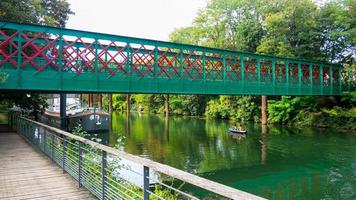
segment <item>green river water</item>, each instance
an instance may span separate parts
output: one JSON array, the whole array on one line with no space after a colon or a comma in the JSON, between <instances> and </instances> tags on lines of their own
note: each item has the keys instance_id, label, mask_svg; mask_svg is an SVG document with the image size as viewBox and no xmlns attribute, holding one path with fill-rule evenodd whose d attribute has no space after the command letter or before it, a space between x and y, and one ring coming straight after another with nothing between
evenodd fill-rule
<instances>
[{"instance_id":1,"label":"green river water","mask_svg":"<svg viewBox=\"0 0 356 200\"><path fill-rule=\"evenodd\" d=\"M221 120L212 120L173 116L167 119L159 115L154 115L131 113L128 120L125 114L114 113L112 117L112 129L107 139L112 147L121 134L125 136L124 151L154 160L230 186L251 193L270 199L356 199L356 133L339 132L329 129L303 129L280 127L273 127L263 128L259 125L249 123L246 127L248 133L245 138L237 135L228 135L229 122ZM197 196L204 196L205 192L199 189L186 187L185 190L192 190Z\"/></svg>"}]
</instances>

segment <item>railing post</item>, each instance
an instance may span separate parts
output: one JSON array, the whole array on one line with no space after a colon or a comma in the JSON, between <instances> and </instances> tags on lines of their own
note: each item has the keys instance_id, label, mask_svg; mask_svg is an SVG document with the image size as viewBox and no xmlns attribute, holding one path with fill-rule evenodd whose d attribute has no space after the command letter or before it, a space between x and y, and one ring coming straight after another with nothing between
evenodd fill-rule
<instances>
[{"instance_id":1,"label":"railing post","mask_svg":"<svg viewBox=\"0 0 356 200\"><path fill-rule=\"evenodd\" d=\"M28 140L30 140L29 133L29 125L26 121L25 123L25 128L26 132L25 130L25 135Z\"/></svg>"},{"instance_id":2,"label":"railing post","mask_svg":"<svg viewBox=\"0 0 356 200\"><path fill-rule=\"evenodd\" d=\"M63 142L62 146L63 144L62 155L62 161L63 173L67 172L65 170L66 155L66 136L63 135L62 142Z\"/></svg>"},{"instance_id":3,"label":"railing post","mask_svg":"<svg viewBox=\"0 0 356 200\"><path fill-rule=\"evenodd\" d=\"M55 162L54 157L55 156L54 149L54 144L55 138L54 137L54 133L50 133L52 134L51 137L51 156L52 162Z\"/></svg>"},{"instance_id":4,"label":"railing post","mask_svg":"<svg viewBox=\"0 0 356 200\"><path fill-rule=\"evenodd\" d=\"M144 165L143 174L143 188L144 196L144 200L149 200L149 195L150 195L148 191L149 191L149 167L145 166Z\"/></svg>"},{"instance_id":5,"label":"railing post","mask_svg":"<svg viewBox=\"0 0 356 200\"><path fill-rule=\"evenodd\" d=\"M82 179L81 181L82 177L82 146L81 148L82 144L79 140L78 147L78 179L80 189L82 186Z\"/></svg>"},{"instance_id":6,"label":"railing post","mask_svg":"<svg viewBox=\"0 0 356 200\"><path fill-rule=\"evenodd\" d=\"M106 151L102 150L102 200L105 200L106 196L106 175L107 159L107 155Z\"/></svg>"},{"instance_id":7,"label":"railing post","mask_svg":"<svg viewBox=\"0 0 356 200\"><path fill-rule=\"evenodd\" d=\"M46 148L47 150L47 144L46 146L47 140L46 134L47 136L46 132L47 132L45 128L43 134L44 148L43 146L44 150L44 153L47 154L46 152L47 152Z\"/></svg>"}]
</instances>

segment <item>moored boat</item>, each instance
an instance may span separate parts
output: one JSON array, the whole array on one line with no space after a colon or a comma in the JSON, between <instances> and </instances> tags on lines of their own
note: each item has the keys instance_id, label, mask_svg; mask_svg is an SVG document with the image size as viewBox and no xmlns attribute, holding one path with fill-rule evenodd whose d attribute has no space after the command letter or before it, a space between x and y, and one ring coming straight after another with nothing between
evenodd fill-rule
<instances>
[{"instance_id":1,"label":"moored boat","mask_svg":"<svg viewBox=\"0 0 356 200\"><path fill-rule=\"evenodd\" d=\"M67 102L72 102L67 105L66 114L67 114L66 119L66 126L68 131L72 131L79 123L83 130L89 132L100 131L104 131L109 130L109 114L102 110L95 108L82 108L78 100L74 99L69 99L69 101L67 97ZM38 120L43 123L59 128L60 128L60 116L59 107L58 103L54 103L57 101L52 101L52 105L50 105L50 108L46 110L44 114L39 115Z\"/></svg>"}]
</instances>

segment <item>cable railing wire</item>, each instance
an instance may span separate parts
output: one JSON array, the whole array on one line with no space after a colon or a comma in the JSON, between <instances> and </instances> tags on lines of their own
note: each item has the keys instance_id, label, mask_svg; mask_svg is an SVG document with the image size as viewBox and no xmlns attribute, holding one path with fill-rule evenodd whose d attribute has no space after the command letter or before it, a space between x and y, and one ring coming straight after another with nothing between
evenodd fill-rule
<instances>
[{"instance_id":1,"label":"cable railing wire","mask_svg":"<svg viewBox=\"0 0 356 200\"><path fill-rule=\"evenodd\" d=\"M215 194L231 199L263 199L263 198L244 192L229 187L188 173L150 160L129 154L118 150L95 142L46 125L12 114L9 121L13 127L30 142L33 147L38 149L50 158L54 163L63 168L63 172L70 174L73 178L79 182L79 187L84 187L96 197L100 199L142 199L147 200L152 199L182 199L200 199L180 189L181 187L175 187L174 180L178 180L201 188ZM119 176L121 167L126 170L141 177L142 183L138 184ZM142 167L142 172L138 172L119 162L122 159L127 160ZM172 185L166 184L166 177L173 178ZM168 192L161 192L163 190ZM169 196L162 196L164 194Z\"/></svg>"}]
</instances>

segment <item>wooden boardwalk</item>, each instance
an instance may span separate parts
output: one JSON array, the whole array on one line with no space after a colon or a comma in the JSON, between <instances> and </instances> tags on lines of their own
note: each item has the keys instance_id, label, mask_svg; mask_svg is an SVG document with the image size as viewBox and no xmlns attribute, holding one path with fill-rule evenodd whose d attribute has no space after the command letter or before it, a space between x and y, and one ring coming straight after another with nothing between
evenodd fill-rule
<instances>
[{"instance_id":1,"label":"wooden boardwalk","mask_svg":"<svg viewBox=\"0 0 356 200\"><path fill-rule=\"evenodd\" d=\"M63 174L62 169L55 164L41 152L37 151L19 135L13 132L6 131L8 132L0 132L0 200L7 200L32 199L48 199L52 200L57 199L95 199L87 190L78 188L78 184L69 174Z\"/></svg>"}]
</instances>

